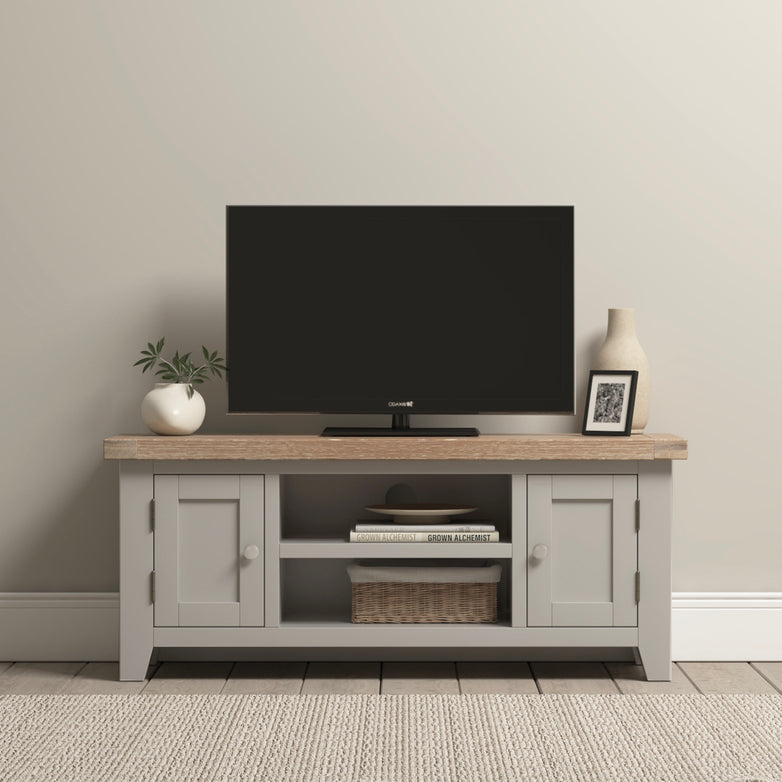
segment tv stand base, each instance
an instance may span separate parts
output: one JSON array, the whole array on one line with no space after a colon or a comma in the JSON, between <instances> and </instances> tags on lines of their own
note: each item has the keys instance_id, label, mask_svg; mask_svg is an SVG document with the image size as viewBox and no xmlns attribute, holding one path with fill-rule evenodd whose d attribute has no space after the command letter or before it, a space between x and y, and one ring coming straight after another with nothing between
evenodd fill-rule
<instances>
[{"instance_id":1,"label":"tv stand base","mask_svg":"<svg viewBox=\"0 0 782 782\"><path fill-rule=\"evenodd\" d=\"M326 427L320 436L327 437L446 437L473 437L479 435L479 429L470 427L458 428L420 427L401 429L390 427L385 428L379 427Z\"/></svg>"},{"instance_id":2,"label":"tv stand base","mask_svg":"<svg viewBox=\"0 0 782 782\"><path fill-rule=\"evenodd\" d=\"M479 435L479 430L474 427L411 427L410 422L410 417L408 413L393 413L391 427L327 427L320 436L327 437L396 437L400 436L407 437L474 437Z\"/></svg>"}]
</instances>

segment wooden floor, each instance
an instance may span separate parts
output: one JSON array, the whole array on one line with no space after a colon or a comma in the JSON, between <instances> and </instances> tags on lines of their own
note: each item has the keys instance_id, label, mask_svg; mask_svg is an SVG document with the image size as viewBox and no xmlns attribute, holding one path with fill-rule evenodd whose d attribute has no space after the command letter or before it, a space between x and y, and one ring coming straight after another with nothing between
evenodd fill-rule
<instances>
[{"instance_id":1,"label":"wooden floor","mask_svg":"<svg viewBox=\"0 0 782 782\"><path fill-rule=\"evenodd\" d=\"M48 663L0 662L0 694L216 693L233 694L251 693L280 694L400 694L423 693L458 694L499 693L636 694L680 693L703 694L761 693L782 694L782 662L683 662L674 664L672 682L646 682L641 667L628 663L464 663L436 662L414 663L386 662L328 663L324 662L236 663L185 663L165 662L150 668L148 679L142 682L118 682L118 663Z\"/></svg>"}]
</instances>

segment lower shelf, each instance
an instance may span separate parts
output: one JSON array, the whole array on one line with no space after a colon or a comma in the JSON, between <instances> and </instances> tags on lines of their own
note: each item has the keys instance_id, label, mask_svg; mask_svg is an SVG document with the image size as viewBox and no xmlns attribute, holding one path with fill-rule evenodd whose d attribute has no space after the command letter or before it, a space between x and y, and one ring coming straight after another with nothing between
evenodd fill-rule
<instances>
[{"instance_id":1,"label":"lower shelf","mask_svg":"<svg viewBox=\"0 0 782 782\"><path fill-rule=\"evenodd\" d=\"M267 622L272 616L276 625L279 616L281 627L290 626L291 622L298 624L301 617L305 617L306 626L319 627L332 627L334 619L340 624L351 626L352 587L347 568L355 560L339 558L289 558L280 561L280 602L278 614L270 608L267 612ZM494 560L502 564L502 574L498 588L498 617L511 618L510 581L510 559ZM410 564L425 566L441 563L466 564L479 564L478 560L469 558L465 560L432 560L418 559L410 560ZM388 563L395 564L404 560L392 559ZM402 627L398 623L381 626ZM387 561L370 559L373 564ZM364 626L370 628L379 626L373 624Z\"/></svg>"},{"instance_id":2,"label":"lower shelf","mask_svg":"<svg viewBox=\"0 0 782 782\"><path fill-rule=\"evenodd\" d=\"M343 612L333 612L327 615L319 614L318 615L299 612L287 615L280 624L280 628L363 628L380 628L384 627L401 628L439 628L452 627L473 628L478 630L500 626L511 628L510 616L506 613L500 614L498 622L490 623L357 623L351 622L351 613L349 608Z\"/></svg>"}]
</instances>

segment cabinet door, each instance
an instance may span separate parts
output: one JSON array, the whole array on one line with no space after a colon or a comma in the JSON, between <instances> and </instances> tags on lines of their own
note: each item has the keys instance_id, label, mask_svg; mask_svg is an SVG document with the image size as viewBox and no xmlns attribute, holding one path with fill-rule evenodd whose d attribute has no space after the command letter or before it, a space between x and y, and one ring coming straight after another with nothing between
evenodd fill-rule
<instances>
[{"instance_id":1,"label":"cabinet door","mask_svg":"<svg viewBox=\"0 0 782 782\"><path fill-rule=\"evenodd\" d=\"M637 565L637 535L635 521L635 502L637 495L637 475L542 475L528 477L528 537L527 541L528 625L533 626L637 626L637 608L635 600L635 584Z\"/></svg>"},{"instance_id":2,"label":"cabinet door","mask_svg":"<svg viewBox=\"0 0 782 782\"><path fill-rule=\"evenodd\" d=\"M155 477L155 626L263 626L263 477L256 475L163 475Z\"/></svg>"}]
</instances>

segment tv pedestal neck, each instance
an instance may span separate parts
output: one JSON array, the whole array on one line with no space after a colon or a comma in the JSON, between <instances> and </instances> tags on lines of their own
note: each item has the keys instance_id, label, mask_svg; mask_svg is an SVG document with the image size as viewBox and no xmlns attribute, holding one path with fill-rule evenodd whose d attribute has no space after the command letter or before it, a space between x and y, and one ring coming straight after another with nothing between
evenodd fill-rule
<instances>
[{"instance_id":1,"label":"tv pedestal neck","mask_svg":"<svg viewBox=\"0 0 782 782\"><path fill-rule=\"evenodd\" d=\"M433 436L438 437L472 437L480 435L478 429L474 427L411 427L409 413L394 413L392 417L392 427L326 427L320 435L324 437L370 437L374 436L411 437Z\"/></svg>"},{"instance_id":2,"label":"tv pedestal neck","mask_svg":"<svg viewBox=\"0 0 782 782\"><path fill-rule=\"evenodd\" d=\"M673 435L640 434L627 437L588 437L573 435L483 435L479 437L328 438L316 436L197 435L180 437L121 435L104 440L104 458L120 462L120 680L143 680L154 648L172 659L195 648L214 659L433 659L554 659L558 653L570 659L640 659L650 680L670 680L672 463L687 458L687 441ZM497 624L352 624L347 562L377 559L495 560L502 565ZM348 532L369 505L382 500L390 485L412 485L420 500L474 505L499 530L499 543L350 543Z\"/></svg>"}]
</instances>

